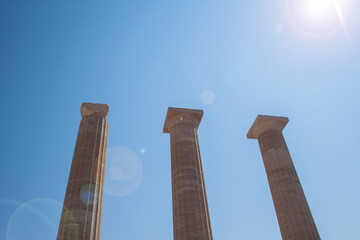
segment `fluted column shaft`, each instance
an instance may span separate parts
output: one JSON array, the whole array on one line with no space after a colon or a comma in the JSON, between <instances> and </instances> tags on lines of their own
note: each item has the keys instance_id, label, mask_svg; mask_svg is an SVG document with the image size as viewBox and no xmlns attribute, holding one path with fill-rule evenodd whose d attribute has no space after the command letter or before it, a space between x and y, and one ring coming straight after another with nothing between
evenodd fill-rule
<instances>
[{"instance_id":1,"label":"fluted column shaft","mask_svg":"<svg viewBox=\"0 0 360 240\"><path fill-rule=\"evenodd\" d=\"M200 122L192 112L187 112L188 109L179 109L169 108L168 115L165 125L170 133L171 151L172 190L173 206L173 216L174 240L212 240L212 235L205 185L198 140L197 129ZM201 113L198 109L195 113L196 114ZM172 110L174 115L170 116Z\"/></svg>"},{"instance_id":2,"label":"fluted column shaft","mask_svg":"<svg viewBox=\"0 0 360 240\"><path fill-rule=\"evenodd\" d=\"M108 124L106 119L108 111L108 105L100 104L83 103L81 109L83 119L81 120L73 158L62 213L58 233L57 240L100 240L101 220L102 210L104 179L107 143L108 135Z\"/></svg>"},{"instance_id":3,"label":"fluted column shaft","mask_svg":"<svg viewBox=\"0 0 360 240\"><path fill-rule=\"evenodd\" d=\"M287 124L287 118L283 118L259 115L258 117L248 135L254 134L251 138L257 138L260 148L266 172L281 233L284 240L316 240L320 239L318 232L309 207L299 179L284 138L282 132L283 127ZM282 120L282 124L278 123Z\"/></svg>"}]
</instances>

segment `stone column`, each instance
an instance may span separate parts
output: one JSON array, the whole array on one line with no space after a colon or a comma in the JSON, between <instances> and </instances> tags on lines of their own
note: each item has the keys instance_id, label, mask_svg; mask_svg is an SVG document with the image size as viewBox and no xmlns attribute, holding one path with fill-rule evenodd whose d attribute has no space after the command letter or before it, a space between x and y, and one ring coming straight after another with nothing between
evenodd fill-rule
<instances>
[{"instance_id":1,"label":"stone column","mask_svg":"<svg viewBox=\"0 0 360 240\"><path fill-rule=\"evenodd\" d=\"M100 240L100 234L102 210L103 194L106 156L108 133L108 123L106 119L109 109L108 105L104 104L82 103L81 110L82 120L81 120L75 148L63 208L58 233L57 240Z\"/></svg>"},{"instance_id":2,"label":"stone column","mask_svg":"<svg viewBox=\"0 0 360 240\"><path fill-rule=\"evenodd\" d=\"M284 117L279 117L259 115L258 116L246 136L251 139L258 139L259 144L266 172L281 233L283 240L315 240L320 239L319 235L299 179L283 136L282 131L288 122L288 118Z\"/></svg>"},{"instance_id":3,"label":"stone column","mask_svg":"<svg viewBox=\"0 0 360 240\"><path fill-rule=\"evenodd\" d=\"M175 108L169 108L167 114L163 131L165 133L170 133L171 153L172 188L173 210L173 226L174 240L213 240L212 234L208 206L203 172L198 140L197 131L200 122L203 115L203 111L199 110Z\"/></svg>"}]
</instances>

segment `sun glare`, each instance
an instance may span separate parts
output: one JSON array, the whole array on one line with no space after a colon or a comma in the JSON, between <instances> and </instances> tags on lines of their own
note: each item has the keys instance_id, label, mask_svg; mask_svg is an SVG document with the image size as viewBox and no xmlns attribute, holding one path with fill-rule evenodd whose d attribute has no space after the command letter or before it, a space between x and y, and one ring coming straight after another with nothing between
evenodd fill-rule
<instances>
[{"instance_id":1,"label":"sun glare","mask_svg":"<svg viewBox=\"0 0 360 240\"><path fill-rule=\"evenodd\" d=\"M310 0L308 1L307 2L307 6L308 12L311 16L318 17L326 17L327 14L331 13L331 11L335 9L334 1L330 0Z\"/></svg>"},{"instance_id":2,"label":"sun glare","mask_svg":"<svg viewBox=\"0 0 360 240\"><path fill-rule=\"evenodd\" d=\"M287 10L289 18L293 26L299 31L305 35L312 37L324 37L329 36L335 33L341 29L346 29L345 22L343 17L342 2L346 0L287 0Z\"/></svg>"}]
</instances>

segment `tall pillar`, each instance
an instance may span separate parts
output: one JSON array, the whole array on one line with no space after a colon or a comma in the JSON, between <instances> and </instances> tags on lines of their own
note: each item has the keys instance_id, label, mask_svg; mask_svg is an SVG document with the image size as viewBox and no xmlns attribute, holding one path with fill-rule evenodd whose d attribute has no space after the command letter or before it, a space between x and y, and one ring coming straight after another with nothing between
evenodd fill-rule
<instances>
[{"instance_id":1,"label":"tall pillar","mask_svg":"<svg viewBox=\"0 0 360 240\"><path fill-rule=\"evenodd\" d=\"M203 172L198 139L197 130L204 112L200 110L176 108L169 108L167 114L163 131L165 133L170 133L171 153L172 188L173 210L173 224L174 240L213 240L212 234L208 206Z\"/></svg>"},{"instance_id":2,"label":"tall pillar","mask_svg":"<svg viewBox=\"0 0 360 240\"><path fill-rule=\"evenodd\" d=\"M108 133L108 123L106 119L109 110L109 106L105 104L82 103L81 110L82 120L81 120L78 134L72 163L60 222L58 233L57 240L100 240L100 234L102 210L103 194L106 156Z\"/></svg>"},{"instance_id":3,"label":"tall pillar","mask_svg":"<svg viewBox=\"0 0 360 240\"><path fill-rule=\"evenodd\" d=\"M266 172L281 233L283 240L315 240L320 239L318 232L305 196L285 141L282 131L288 122L288 118L271 116L258 115L247 135L248 139L258 139L259 144Z\"/></svg>"}]
</instances>

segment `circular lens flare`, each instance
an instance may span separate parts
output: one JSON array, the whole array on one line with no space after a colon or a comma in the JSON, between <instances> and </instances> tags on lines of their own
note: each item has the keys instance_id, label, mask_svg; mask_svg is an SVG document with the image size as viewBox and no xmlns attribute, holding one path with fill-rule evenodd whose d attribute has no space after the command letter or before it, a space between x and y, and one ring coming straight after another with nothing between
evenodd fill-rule
<instances>
[{"instance_id":1,"label":"circular lens flare","mask_svg":"<svg viewBox=\"0 0 360 240\"><path fill-rule=\"evenodd\" d=\"M142 180L143 172L142 162L138 156L135 152L127 148L123 147L113 147L108 149L107 154L107 159L105 179L104 193L114 196L124 196L128 195L136 190L139 186ZM140 153L145 153L145 150Z\"/></svg>"},{"instance_id":2,"label":"circular lens flare","mask_svg":"<svg viewBox=\"0 0 360 240\"><path fill-rule=\"evenodd\" d=\"M283 24L277 24L275 27L276 32L280 32L279 33L283 32L285 28Z\"/></svg>"},{"instance_id":3,"label":"circular lens flare","mask_svg":"<svg viewBox=\"0 0 360 240\"><path fill-rule=\"evenodd\" d=\"M83 203L87 204L88 205L92 205L96 203L98 199L97 199L98 197L95 192L96 192L97 188L96 184L92 183L91 184L87 184L83 186L80 192L80 197Z\"/></svg>"},{"instance_id":4,"label":"circular lens flare","mask_svg":"<svg viewBox=\"0 0 360 240\"><path fill-rule=\"evenodd\" d=\"M212 104L214 102L215 98L215 97L214 93L210 90L205 90L201 93L201 97L200 97L202 102L205 104Z\"/></svg>"},{"instance_id":5,"label":"circular lens flare","mask_svg":"<svg viewBox=\"0 0 360 240\"><path fill-rule=\"evenodd\" d=\"M29 237L32 239L55 239L57 234L59 217L61 213L62 209L62 205L58 202L51 199L42 198L38 199L34 199L22 204L14 211L10 217L7 225L6 234L6 239L11 240L29 239Z\"/></svg>"}]
</instances>

